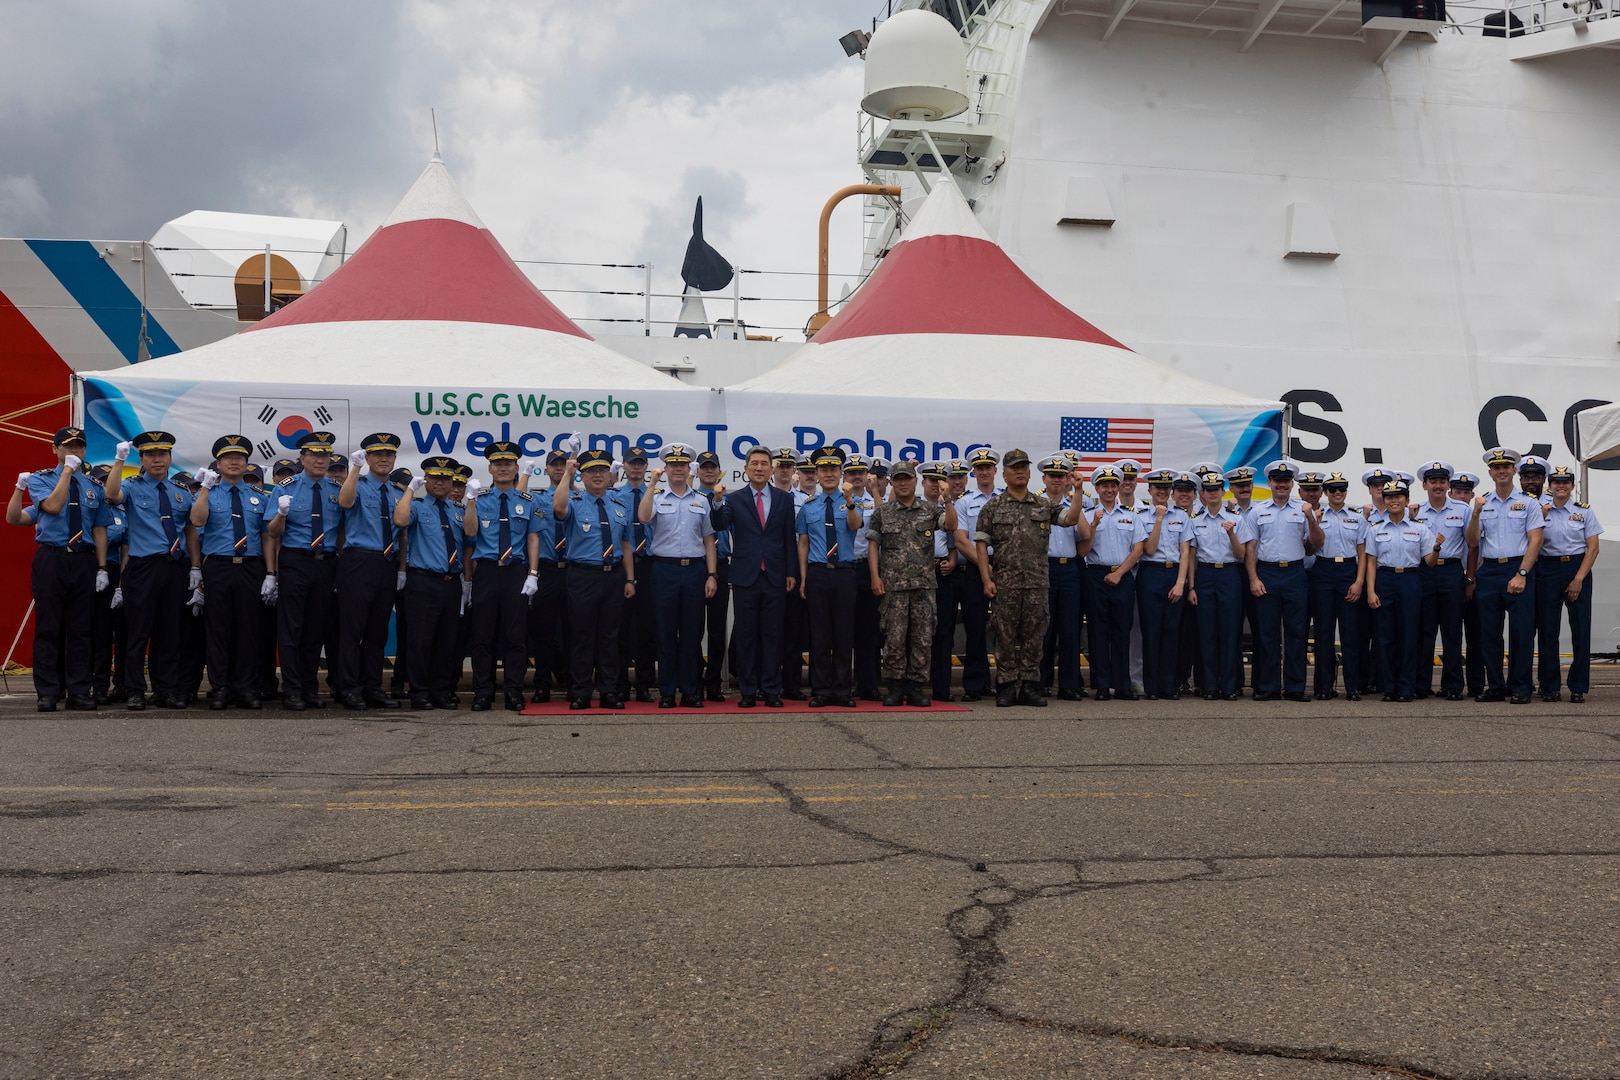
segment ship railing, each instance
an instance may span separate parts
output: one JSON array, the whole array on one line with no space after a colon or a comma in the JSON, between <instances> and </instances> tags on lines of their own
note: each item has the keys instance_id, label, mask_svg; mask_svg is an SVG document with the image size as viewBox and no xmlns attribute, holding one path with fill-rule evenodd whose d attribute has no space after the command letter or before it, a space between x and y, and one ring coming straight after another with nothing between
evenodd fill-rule
<instances>
[{"instance_id":1,"label":"ship railing","mask_svg":"<svg viewBox=\"0 0 1620 1080\"><path fill-rule=\"evenodd\" d=\"M1556 27L1583 24L1611 18L1618 0L1515 0L1449 0L1445 8L1448 28L1460 33L1478 33L1486 36L1515 37L1542 32Z\"/></svg>"}]
</instances>

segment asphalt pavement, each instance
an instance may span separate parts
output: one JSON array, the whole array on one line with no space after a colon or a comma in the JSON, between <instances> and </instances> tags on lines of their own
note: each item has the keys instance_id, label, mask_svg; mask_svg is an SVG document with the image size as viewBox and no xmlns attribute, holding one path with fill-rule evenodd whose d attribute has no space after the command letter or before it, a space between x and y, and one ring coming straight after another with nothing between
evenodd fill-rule
<instances>
[{"instance_id":1,"label":"asphalt pavement","mask_svg":"<svg viewBox=\"0 0 1620 1080\"><path fill-rule=\"evenodd\" d=\"M717 712L683 717L435 712L34 712L32 695L0 699L0 1077L1286 1077L1620 1077L1620 668L1601 665L1586 704L1089 702L947 714Z\"/></svg>"}]
</instances>

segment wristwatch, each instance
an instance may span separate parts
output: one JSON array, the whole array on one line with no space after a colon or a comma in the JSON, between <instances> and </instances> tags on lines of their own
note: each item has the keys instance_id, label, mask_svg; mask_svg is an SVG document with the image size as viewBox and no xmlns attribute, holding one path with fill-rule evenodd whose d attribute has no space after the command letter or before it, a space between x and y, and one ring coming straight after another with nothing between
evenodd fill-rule
<instances>
[{"instance_id":1,"label":"wristwatch","mask_svg":"<svg viewBox=\"0 0 1620 1080\"><path fill-rule=\"evenodd\" d=\"M1517 570L1517 575L1520 577L1527 577L1529 571L1522 567Z\"/></svg>"}]
</instances>

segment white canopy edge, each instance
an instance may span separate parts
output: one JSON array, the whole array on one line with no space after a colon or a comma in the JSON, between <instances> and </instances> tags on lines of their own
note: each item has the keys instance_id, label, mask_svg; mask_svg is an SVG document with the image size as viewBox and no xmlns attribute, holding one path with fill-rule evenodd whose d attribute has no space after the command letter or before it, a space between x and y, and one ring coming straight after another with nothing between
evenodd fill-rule
<instances>
[{"instance_id":1,"label":"white canopy edge","mask_svg":"<svg viewBox=\"0 0 1620 1080\"><path fill-rule=\"evenodd\" d=\"M952 334L909 334L846 339L825 343L809 343L779 365L726 390L959 400L964 394L986 401L1070 400L1104 404L1153 404L1170 406L1240 408L1277 407L1278 402L1257 398L1188 376L1123 348L1064 339Z\"/></svg>"},{"instance_id":2,"label":"white canopy edge","mask_svg":"<svg viewBox=\"0 0 1620 1080\"><path fill-rule=\"evenodd\" d=\"M1577 414L1578 445L1581 450L1581 459L1584 463L1620 457L1620 403L1586 409Z\"/></svg>"},{"instance_id":3,"label":"white canopy edge","mask_svg":"<svg viewBox=\"0 0 1620 1080\"><path fill-rule=\"evenodd\" d=\"M483 230L484 224L454 181L444 163L435 156L380 228L416 220L447 219L464 223Z\"/></svg>"},{"instance_id":4,"label":"white canopy edge","mask_svg":"<svg viewBox=\"0 0 1620 1080\"><path fill-rule=\"evenodd\" d=\"M242 333L218 342L104 374L109 382L181 380L224 383L271 380L290 385L367 385L573 389L700 390L620 355L590 339L536 328L499 324L423 321L370 321L292 325Z\"/></svg>"}]
</instances>

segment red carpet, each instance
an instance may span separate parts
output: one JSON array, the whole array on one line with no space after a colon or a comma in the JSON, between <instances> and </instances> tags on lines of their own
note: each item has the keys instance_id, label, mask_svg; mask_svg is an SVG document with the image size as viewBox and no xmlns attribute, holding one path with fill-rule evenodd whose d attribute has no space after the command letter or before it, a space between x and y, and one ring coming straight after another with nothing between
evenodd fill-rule
<instances>
[{"instance_id":1,"label":"red carpet","mask_svg":"<svg viewBox=\"0 0 1620 1080\"><path fill-rule=\"evenodd\" d=\"M780 709L766 707L762 701L752 709L740 709L734 694L723 702L705 702L704 708L684 708L660 709L656 702L646 703L629 700L623 710L603 710L594 700L589 710L572 711L567 701L554 699L546 703L527 705L520 715L533 716L568 715L579 717L598 715L654 714L663 716L682 715L754 715L811 714L848 715L852 713L886 713L971 712L967 705L937 702L927 708L906 706L884 707L878 702L857 699L853 708L837 706L811 709L804 700L784 699Z\"/></svg>"}]
</instances>

